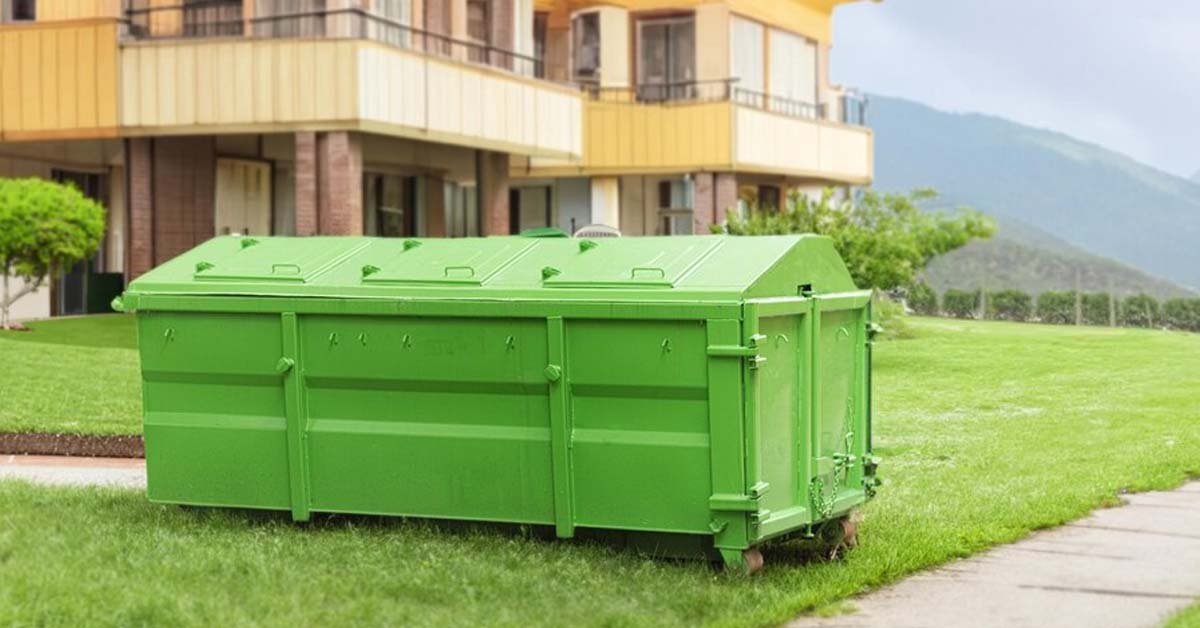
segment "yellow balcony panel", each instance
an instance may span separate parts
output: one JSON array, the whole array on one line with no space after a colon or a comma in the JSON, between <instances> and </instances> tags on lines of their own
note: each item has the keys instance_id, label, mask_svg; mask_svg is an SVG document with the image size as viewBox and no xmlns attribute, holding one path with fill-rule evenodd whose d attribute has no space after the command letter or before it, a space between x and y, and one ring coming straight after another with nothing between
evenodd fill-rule
<instances>
[{"instance_id":1,"label":"yellow balcony panel","mask_svg":"<svg viewBox=\"0 0 1200 628\"><path fill-rule=\"evenodd\" d=\"M661 103L589 101L584 106L584 159L579 164L539 158L513 164L513 177L604 176L718 171L769 174L822 181L832 184L867 184L872 180L873 140L870 129L811 117L786 115L728 101Z\"/></svg>"},{"instance_id":2,"label":"yellow balcony panel","mask_svg":"<svg viewBox=\"0 0 1200 628\"><path fill-rule=\"evenodd\" d=\"M7 24L0 27L0 140L5 141L115 137L117 133L117 21L113 19L89 19L66 22L44 22Z\"/></svg>"},{"instance_id":3,"label":"yellow balcony panel","mask_svg":"<svg viewBox=\"0 0 1200 628\"><path fill-rule=\"evenodd\" d=\"M736 171L769 173L859 185L870 183L873 176L873 136L869 128L842 124L821 119L794 117L745 106L737 106L735 113L736 154Z\"/></svg>"},{"instance_id":4,"label":"yellow balcony panel","mask_svg":"<svg viewBox=\"0 0 1200 628\"><path fill-rule=\"evenodd\" d=\"M269 132L293 130L356 130L533 156L578 159L581 153L580 96L571 89L489 68L365 40L345 39L228 39L179 39L125 44L121 51L122 89L122 131L128 135Z\"/></svg>"}]
</instances>

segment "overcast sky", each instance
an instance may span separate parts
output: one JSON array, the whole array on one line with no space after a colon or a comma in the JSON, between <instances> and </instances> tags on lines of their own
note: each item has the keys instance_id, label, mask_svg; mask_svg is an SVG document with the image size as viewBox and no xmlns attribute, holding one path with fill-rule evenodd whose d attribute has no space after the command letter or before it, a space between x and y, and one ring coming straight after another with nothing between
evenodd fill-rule
<instances>
[{"instance_id":1,"label":"overcast sky","mask_svg":"<svg viewBox=\"0 0 1200 628\"><path fill-rule=\"evenodd\" d=\"M1189 177L1200 168L1200 0L886 0L881 4L862 2L838 6L834 15L834 44L831 73L833 81L870 92L912 99L944 110L986 112L1038 127L1049 128L1111 148L1172 173Z\"/></svg>"}]
</instances>

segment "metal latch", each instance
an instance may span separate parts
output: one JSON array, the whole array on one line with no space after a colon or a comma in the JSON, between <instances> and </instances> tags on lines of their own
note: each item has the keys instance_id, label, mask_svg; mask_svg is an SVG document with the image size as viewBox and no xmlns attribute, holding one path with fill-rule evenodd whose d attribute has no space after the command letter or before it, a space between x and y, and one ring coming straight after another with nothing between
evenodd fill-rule
<instances>
[{"instance_id":1,"label":"metal latch","mask_svg":"<svg viewBox=\"0 0 1200 628\"><path fill-rule=\"evenodd\" d=\"M758 354L758 343L767 337L761 334L754 334L750 339L746 346L738 345L711 345L707 347L707 355L714 357L732 357L747 358L751 369L757 369L760 364L767 361L768 359Z\"/></svg>"}]
</instances>

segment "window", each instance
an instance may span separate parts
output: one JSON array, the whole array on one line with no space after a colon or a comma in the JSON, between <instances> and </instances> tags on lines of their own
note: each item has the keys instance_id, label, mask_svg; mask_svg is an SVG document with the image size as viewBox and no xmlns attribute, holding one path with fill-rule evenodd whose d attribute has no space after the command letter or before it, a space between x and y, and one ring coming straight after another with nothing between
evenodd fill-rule
<instances>
[{"instance_id":1,"label":"window","mask_svg":"<svg viewBox=\"0 0 1200 628\"><path fill-rule=\"evenodd\" d=\"M793 115L803 115L815 118L817 107L817 52L815 42L798 35L777 29L770 29L770 58L775 61L769 64L770 77L769 84L771 95L791 102L782 102L776 99L770 104L772 109L783 108L793 109L795 111L782 111Z\"/></svg>"},{"instance_id":2,"label":"window","mask_svg":"<svg viewBox=\"0 0 1200 628\"><path fill-rule=\"evenodd\" d=\"M255 0L255 16L260 19L255 24L254 32L255 36L272 37L320 37L325 35L326 29L324 12L326 8L326 0Z\"/></svg>"},{"instance_id":3,"label":"window","mask_svg":"<svg viewBox=\"0 0 1200 628\"><path fill-rule=\"evenodd\" d=\"M183 4L183 34L187 37L237 36L243 34L242 0L185 0Z\"/></svg>"},{"instance_id":4,"label":"window","mask_svg":"<svg viewBox=\"0 0 1200 628\"><path fill-rule=\"evenodd\" d=\"M417 235L417 177L368 173L364 175L364 229L367 235L387 237L405 237Z\"/></svg>"},{"instance_id":5,"label":"window","mask_svg":"<svg viewBox=\"0 0 1200 628\"><path fill-rule=\"evenodd\" d=\"M687 235L693 232L694 183L690 178L660 180L658 184L658 203L660 223L659 235Z\"/></svg>"},{"instance_id":6,"label":"window","mask_svg":"<svg viewBox=\"0 0 1200 628\"><path fill-rule=\"evenodd\" d=\"M579 15L572 20L573 73L575 78L583 82L594 82L598 80L600 68L600 40L599 13L592 12Z\"/></svg>"},{"instance_id":7,"label":"window","mask_svg":"<svg viewBox=\"0 0 1200 628\"><path fill-rule=\"evenodd\" d=\"M16 21L32 21L36 20L36 0L6 0L3 4L3 21L9 22Z\"/></svg>"},{"instance_id":8,"label":"window","mask_svg":"<svg viewBox=\"0 0 1200 628\"><path fill-rule=\"evenodd\" d=\"M544 12L538 12L534 14L533 31L533 57L538 60L535 64L534 71L535 78L545 78L545 63L548 13Z\"/></svg>"},{"instance_id":9,"label":"window","mask_svg":"<svg viewBox=\"0 0 1200 628\"><path fill-rule=\"evenodd\" d=\"M401 47L409 48L411 36L409 27L411 26L411 0L375 0L370 15L375 16L366 18L368 22L367 26L368 38Z\"/></svg>"},{"instance_id":10,"label":"window","mask_svg":"<svg viewBox=\"0 0 1200 628\"><path fill-rule=\"evenodd\" d=\"M468 39L477 45L470 48L468 56L470 60L479 63L486 63L490 57L488 49L491 39L491 12L488 0L467 0L466 12L467 18L467 31Z\"/></svg>"},{"instance_id":11,"label":"window","mask_svg":"<svg viewBox=\"0 0 1200 628\"><path fill-rule=\"evenodd\" d=\"M637 25L638 38L637 73L638 83L637 88L639 100L657 101L694 99L697 95L695 80L695 26L694 17L689 17L640 20Z\"/></svg>"},{"instance_id":12,"label":"window","mask_svg":"<svg viewBox=\"0 0 1200 628\"><path fill-rule=\"evenodd\" d=\"M763 100L764 84L764 45L765 29L761 23L734 16L730 24L730 77L736 80L734 86L737 101L759 107L764 106Z\"/></svg>"},{"instance_id":13,"label":"window","mask_svg":"<svg viewBox=\"0 0 1200 628\"><path fill-rule=\"evenodd\" d=\"M759 185L757 191L757 201L759 210L772 211L780 211L781 192L779 186L769 185Z\"/></svg>"}]
</instances>

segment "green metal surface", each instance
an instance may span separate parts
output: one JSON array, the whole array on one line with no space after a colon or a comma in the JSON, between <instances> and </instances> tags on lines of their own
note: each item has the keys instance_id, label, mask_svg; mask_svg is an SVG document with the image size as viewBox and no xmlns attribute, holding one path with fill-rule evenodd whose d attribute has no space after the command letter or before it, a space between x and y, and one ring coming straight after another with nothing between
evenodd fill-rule
<instances>
[{"instance_id":1,"label":"green metal surface","mask_svg":"<svg viewBox=\"0 0 1200 628\"><path fill-rule=\"evenodd\" d=\"M543 524L570 538L581 529L690 536L728 562L740 562L742 550L844 515L874 492L874 459L870 456L868 293L856 290L829 240L818 236L700 237L586 239L513 237L447 240L347 238L216 238L135 280L116 305L137 312L143 376L149 498L159 502L288 510L299 521L315 511Z\"/></svg>"}]
</instances>

